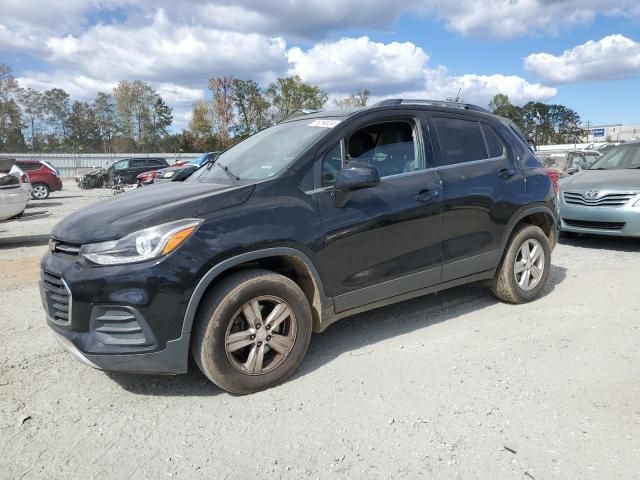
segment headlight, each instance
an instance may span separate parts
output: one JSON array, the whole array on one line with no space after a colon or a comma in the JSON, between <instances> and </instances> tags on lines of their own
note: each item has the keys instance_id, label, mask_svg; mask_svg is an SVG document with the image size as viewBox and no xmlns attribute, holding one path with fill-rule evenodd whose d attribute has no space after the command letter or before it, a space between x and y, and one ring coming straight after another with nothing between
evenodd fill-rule
<instances>
[{"instance_id":1,"label":"headlight","mask_svg":"<svg viewBox=\"0 0 640 480\"><path fill-rule=\"evenodd\" d=\"M175 174L175 172L174 171L170 171L165 173L162 175L162 178L172 178Z\"/></svg>"},{"instance_id":2,"label":"headlight","mask_svg":"<svg viewBox=\"0 0 640 480\"><path fill-rule=\"evenodd\" d=\"M173 251L181 245L196 229L203 221L199 219L184 219L141 230L128 235L119 240L83 245L80 251L80 257L98 265L114 265L140 262L160 257Z\"/></svg>"}]
</instances>

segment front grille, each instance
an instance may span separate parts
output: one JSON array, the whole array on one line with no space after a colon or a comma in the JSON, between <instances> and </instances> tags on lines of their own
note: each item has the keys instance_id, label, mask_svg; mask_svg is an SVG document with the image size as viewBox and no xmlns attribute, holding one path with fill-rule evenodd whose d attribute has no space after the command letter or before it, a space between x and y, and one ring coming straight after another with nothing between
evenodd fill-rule
<instances>
[{"instance_id":1,"label":"front grille","mask_svg":"<svg viewBox=\"0 0 640 480\"><path fill-rule=\"evenodd\" d=\"M595 229L611 231L621 230L625 227L625 222L603 222L595 221L575 220L563 218L564 223L570 227L590 229Z\"/></svg>"},{"instance_id":2,"label":"front grille","mask_svg":"<svg viewBox=\"0 0 640 480\"><path fill-rule=\"evenodd\" d=\"M51 239L51 252L59 255L66 256L77 257L80 251L80 245L69 243L54 239Z\"/></svg>"},{"instance_id":3,"label":"front grille","mask_svg":"<svg viewBox=\"0 0 640 480\"><path fill-rule=\"evenodd\" d=\"M50 319L54 322L65 326L70 324L71 316L71 294L63 279L59 276L43 270L42 275L42 285L44 289L44 293L45 305Z\"/></svg>"},{"instance_id":4,"label":"front grille","mask_svg":"<svg viewBox=\"0 0 640 480\"><path fill-rule=\"evenodd\" d=\"M613 193L604 195L601 197L593 199L588 198L581 194L576 192L564 192L564 199L567 204L586 206L593 207L598 207L602 206L607 207L621 207L627 204L636 194L630 193Z\"/></svg>"}]
</instances>

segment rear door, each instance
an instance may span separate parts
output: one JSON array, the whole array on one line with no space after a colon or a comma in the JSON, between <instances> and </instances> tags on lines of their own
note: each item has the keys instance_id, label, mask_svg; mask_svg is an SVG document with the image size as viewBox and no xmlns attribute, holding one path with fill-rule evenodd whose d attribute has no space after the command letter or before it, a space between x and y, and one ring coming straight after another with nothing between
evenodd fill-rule
<instances>
[{"instance_id":1,"label":"rear door","mask_svg":"<svg viewBox=\"0 0 640 480\"><path fill-rule=\"evenodd\" d=\"M343 131L341 138L332 140L319 152L318 167L319 188L316 192L325 233L324 259L330 273L336 311L340 312L436 284L441 280L441 184L432 162L431 145L422 112L403 111L372 114L361 119ZM381 183L376 187L355 191L344 206L336 207L332 185L341 167L351 161L365 162L376 166L381 176Z\"/></svg>"},{"instance_id":2,"label":"rear door","mask_svg":"<svg viewBox=\"0 0 640 480\"><path fill-rule=\"evenodd\" d=\"M442 280L447 281L493 269L501 257L501 242L508 222L515 208L512 199L519 198L524 192L524 181L508 145L494 127L480 118L446 113L433 112L429 115L434 137L437 170L443 183L443 265Z\"/></svg>"},{"instance_id":3,"label":"rear door","mask_svg":"<svg viewBox=\"0 0 640 480\"><path fill-rule=\"evenodd\" d=\"M150 170L149 165L149 161L143 158L141 159L131 159L129 165L129 171L127 175L126 183L136 183L136 178L138 174L143 173Z\"/></svg>"}]
</instances>

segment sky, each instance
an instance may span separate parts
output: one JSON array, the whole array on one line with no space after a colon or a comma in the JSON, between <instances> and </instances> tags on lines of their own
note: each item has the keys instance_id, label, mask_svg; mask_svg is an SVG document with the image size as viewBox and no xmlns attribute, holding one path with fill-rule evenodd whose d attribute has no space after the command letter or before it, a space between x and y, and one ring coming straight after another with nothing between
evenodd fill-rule
<instances>
[{"instance_id":1,"label":"sky","mask_svg":"<svg viewBox=\"0 0 640 480\"><path fill-rule=\"evenodd\" d=\"M233 2L194 0L0 0L0 62L9 64L21 86L39 89L62 87L75 99L92 100L98 91L110 91L121 79L139 79L151 83L174 109L174 129L186 128L193 101L208 98L207 79L216 75L255 80L264 85L278 77L296 74L328 92L331 100L365 88L371 91L373 100L392 97L442 99L459 95L464 101L485 106L496 93L506 93L513 103L521 105L529 100L563 104L577 111L586 124L640 123L640 0L460 0L448 3L439 0L237 0Z\"/></svg>"}]
</instances>

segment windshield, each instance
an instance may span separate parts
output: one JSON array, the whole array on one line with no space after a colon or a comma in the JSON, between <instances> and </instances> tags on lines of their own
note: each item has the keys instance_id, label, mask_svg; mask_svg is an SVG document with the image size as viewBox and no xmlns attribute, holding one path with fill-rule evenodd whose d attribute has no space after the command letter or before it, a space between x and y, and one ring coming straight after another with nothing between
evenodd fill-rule
<instances>
[{"instance_id":1,"label":"windshield","mask_svg":"<svg viewBox=\"0 0 640 480\"><path fill-rule=\"evenodd\" d=\"M634 143L636 144L620 145L610 150L598 160L591 165L590 169L595 170L633 169L640 169L640 143Z\"/></svg>"},{"instance_id":2,"label":"windshield","mask_svg":"<svg viewBox=\"0 0 640 480\"><path fill-rule=\"evenodd\" d=\"M309 119L279 124L258 133L241 142L218 156L214 164L203 169L191 181L210 182L227 181L231 179L237 181L253 181L266 179L275 176L291 164L293 160L315 141L341 121L338 119Z\"/></svg>"},{"instance_id":3,"label":"windshield","mask_svg":"<svg viewBox=\"0 0 640 480\"><path fill-rule=\"evenodd\" d=\"M208 158L208 153L205 153L201 155L194 159L189 161L190 164L197 165L199 166L200 165Z\"/></svg>"}]
</instances>

